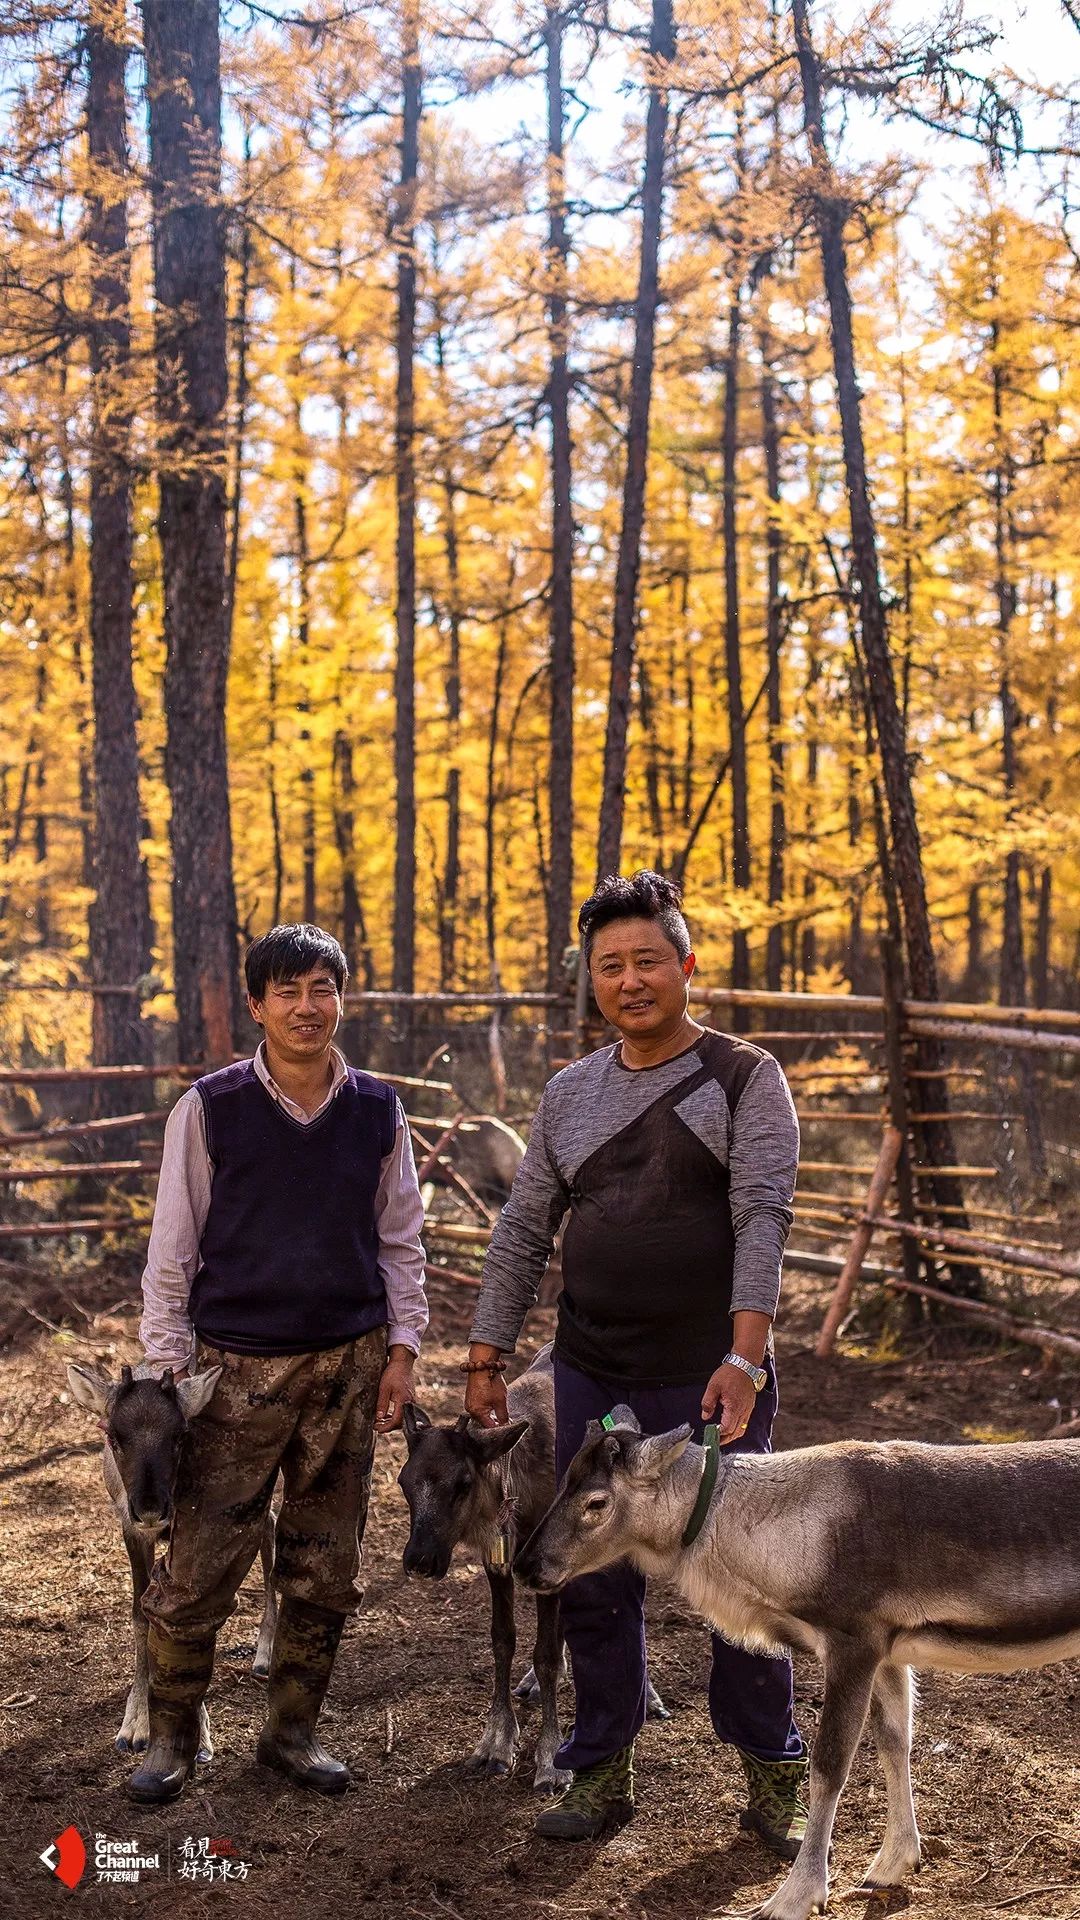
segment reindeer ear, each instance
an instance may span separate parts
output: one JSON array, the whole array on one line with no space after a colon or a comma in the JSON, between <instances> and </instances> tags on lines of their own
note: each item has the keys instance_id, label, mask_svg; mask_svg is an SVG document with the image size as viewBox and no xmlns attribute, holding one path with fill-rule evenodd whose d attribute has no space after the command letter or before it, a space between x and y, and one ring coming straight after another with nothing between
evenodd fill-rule
<instances>
[{"instance_id":1,"label":"reindeer ear","mask_svg":"<svg viewBox=\"0 0 1080 1920\"><path fill-rule=\"evenodd\" d=\"M641 1480L656 1481L678 1460L691 1440L693 1429L688 1423L665 1434L645 1437L636 1443L627 1463L633 1476Z\"/></svg>"},{"instance_id":2,"label":"reindeer ear","mask_svg":"<svg viewBox=\"0 0 1080 1920\"><path fill-rule=\"evenodd\" d=\"M69 1363L67 1367L67 1378L73 1396L77 1403L88 1411L104 1416L108 1413L111 1397L115 1392L115 1385L97 1369L80 1363Z\"/></svg>"},{"instance_id":3,"label":"reindeer ear","mask_svg":"<svg viewBox=\"0 0 1080 1920\"><path fill-rule=\"evenodd\" d=\"M469 1432L471 1424L471 1416L467 1413L463 1413L457 1417L455 1422L454 1431L459 1434L465 1434Z\"/></svg>"},{"instance_id":4,"label":"reindeer ear","mask_svg":"<svg viewBox=\"0 0 1080 1920\"><path fill-rule=\"evenodd\" d=\"M528 1430L530 1422L526 1420L497 1428L479 1429L471 1428L469 1436L471 1450L486 1464L509 1453Z\"/></svg>"},{"instance_id":5,"label":"reindeer ear","mask_svg":"<svg viewBox=\"0 0 1080 1920\"><path fill-rule=\"evenodd\" d=\"M636 1434L641 1434L642 1430L639 1420L631 1408L624 1403L620 1403L612 1409L607 1418L617 1430L628 1430Z\"/></svg>"},{"instance_id":6,"label":"reindeer ear","mask_svg":"<svg viewBox=\"0 0 1080 1920\"><path fill-rule=\"evenodd\" d=\"M174 1399L177 1393L176 1384L172 1367L166 1367L159 1377L158 1384L161 1390Z\"/></svg>"},{"instance_id":7,"label":"reindeer ear","mask_svg":"<svg viewBox=\"0 0 1080 1920\"><path fill-rule=\"evenodd\" d=\"M421 1407L409 1401L403 1408L403 1427L407 1444L410 1450L421 1432L430 1429L431 1421Z\"/></svg>"},{"instance_id":8,"label":"reindeer ear","mask_svg":"<svg viewBox=\"0 0 1080 1920\"><path fill-rule=\"evenodd\" d=\"M206 1370L180 1382L175 1389L178 1402L185 1419L191 1420L203 1411L211 1399L223 1370L220 1366Z\"/></svg>"}]
</instances>

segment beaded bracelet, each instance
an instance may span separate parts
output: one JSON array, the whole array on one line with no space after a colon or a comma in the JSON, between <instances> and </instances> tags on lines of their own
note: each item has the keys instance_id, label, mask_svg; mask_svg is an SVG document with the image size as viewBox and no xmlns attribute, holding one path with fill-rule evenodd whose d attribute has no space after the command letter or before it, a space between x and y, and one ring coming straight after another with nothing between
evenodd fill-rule
<instances>
[{"instance_id":1,"label":"beaded bracelet","mask_svg":"<svg viewBox=\"0 0 1080 1920\"><path fill-rule=\"evenodd\" d=\"M491 1378L506 1371L506 1362L500 1359L491 1361L469 1360L461 1364L459 1370L468 1375L484 1372L488 1373Z\"/></svg>"}]
</instances>

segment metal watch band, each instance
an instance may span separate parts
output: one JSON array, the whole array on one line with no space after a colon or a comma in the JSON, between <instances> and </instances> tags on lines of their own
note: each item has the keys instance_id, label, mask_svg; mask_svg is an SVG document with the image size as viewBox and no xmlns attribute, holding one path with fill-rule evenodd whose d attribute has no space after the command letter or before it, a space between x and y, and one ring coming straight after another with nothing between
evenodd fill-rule
<instances>
[{"instance_id":1,"label":"metal watch band","mask_svg":"<svg viewBox=\"0 0 1080 1920\"><path fill-rule=\"evenodd\" d=\"M725 1356L722 1364L731 1364L747 1375L753 1381L756 1391L760 1392L765 1386L768 1376L765 1368L757 1366L743 1357L733 1352L729 1352Z\"/></svg>"}]
</instances>

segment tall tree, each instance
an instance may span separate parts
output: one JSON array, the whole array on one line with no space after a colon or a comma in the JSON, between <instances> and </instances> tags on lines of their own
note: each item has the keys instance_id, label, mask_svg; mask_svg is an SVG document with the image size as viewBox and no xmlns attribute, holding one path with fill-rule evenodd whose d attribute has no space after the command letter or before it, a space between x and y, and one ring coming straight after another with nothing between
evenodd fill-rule
<instances>
[{"instance_id":1,"label":"tall tree","mask_svg":"<svg viewBox=\"0 0 1080 1920\"><path fill-rule=\"evenodd\" d=\"M397 268L395 443L396 547L396 627L394 764L396 799L396 840L394 872L392 985L396 991L412 992L415 978L416 800L415 783L416 506L415 395L416 308L417 304L416 216L422 91L417 0L403 0L401 59L402 91L400 169L394 232Z\"/></svg>"},{"instance_id":2,"label":"tall tree","mask_svg":"<svg viewBox=\"0 0 1080 1920\"><path fill-rule=\"evenodd\" d=\"M868 481L844 232L850 208L833 168L825 136L820 65L812 41L806 0L791 0L805 123L814 172L814 215L829 313L850 525L852 570L858 597L860 643L888 807L892 860L902 910L908 977L913 996L926 1002L938 998L938 979L916 813L902 719L893 672L873 508ZM929 1156L937 1166L956 1164L949 1122L926 1122L922 1129ZM966 1221L961 1190L953 1176L935 1175L934 1198L955 1219ZM980 1285L977 1269L956 1266L951 1270L956 1291L974 1292ZM936 1042L920 1042L923 1070L934 1073L940 1064Z\"/></svg>"},{"instance_id":3,"label":"tall tree","mask_svg":"<svg viewBox=\"0 0 1080 1920\"><path fill-rule=\"evenodd\" d=\"M550 698L549 809L549 869L547 911L547 986L553 992L562 984L562 955L569 933L573 872L574 689L572 448L570 426L570 385L567 288L569 247L564 146L565 110L562 70L564 15L560 5L548 2L545 24L547 121L547 308L549 351L547 400L551 431L551 569L549 593Z\"/></svg>"},{"instance_id":4,"label":"tall tree","mask_svg":"<svg viewBox=\"0 0 1080 1920\"><path fill-rule=\"evenodd\" d=\"M136 704L132 660L133 584L132 478L130 440L133 401L127 201L131 186L128 168L126 86L128 51L125 0L92 0L87 27L87 122L90 174L87 201L87 237L91 277L89 326L92 381L92 430L89 467L89 544L93 722L93 900L89 915L90 977L100 987L130 987L149 970L151 937L148 880L140 849L140 807ZM93 999L93 1060L105 1064L139 1063L146 1058L145 1030L135 992L102 992ZM120 1112L128 1095L114 1090Z\"/></svg>"},{"instance_id":5,"label":"tall tree","mask_svg":"<svg viewBox=\"0 0 1080 1920\"><path fill-rule=\"evenodd\" d=\"M221 109L218 7L215 0L143 0L154 230L155 335L158 409L159 526L164 584L166 768L171 804L173 931L178 1045L182 1058L198 1063L223 1062L231 1055L235 944L225 712L228 665L225 436L227 390L225 259L221 197Z\"/></svg>"},{"instance_id":6,"label":"tall tree","mask_svg":"<svg viewBox=\"0 0 1080 1920\"><path fill-rule=\"evenodd\" d=\"M657 309L659 302L659 258L662 221L670 68L675 56L676 41L672 0L653 0L648 55L647 81L649 96L646 120L639 275L634 310L634 333L626 443L626 457L614 597L613 626L598 844L598 876L618 870L622 846L629 720L638 617L638 586L645 503Z\"/></svg>"}]
</instances>

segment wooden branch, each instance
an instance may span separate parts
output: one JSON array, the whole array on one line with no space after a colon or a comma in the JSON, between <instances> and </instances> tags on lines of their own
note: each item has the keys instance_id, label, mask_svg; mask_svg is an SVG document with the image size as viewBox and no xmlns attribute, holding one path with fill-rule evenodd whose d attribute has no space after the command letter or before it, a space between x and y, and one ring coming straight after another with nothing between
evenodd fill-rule
<instances>
[{"instance_id":1,"label":"wooden branch","mask_svg":"<svg viewBox=\"0 0 1080 1920\"><path fill-rule=\"evenodd\" d=\"M450 1267L445 1267L429 1261L425 1266L425 1275L432 1277L438 1277L449 1280L457 1284L477 1289L482 1285L481 1278Z\"/></svg>"},{"instance_id":2,"label":"wooden branch","mask_svg":"<svg viewBox=\"0 0 1080 1920\"><path fill-rule=\"evenodd\" d=\"M106 1177L127 1174L160 1173L160 1162L129 1161L73 1163L25 1168L7 1168L0 1171L0 1184L16 1184L24 1181L67 1180L88 1176Z\"/></svg>"},{"instance_id":3,"label":"wooden branch","mask_svg":"<svg viewBox=\"0 0 1080 1920\"><path fill-rule=\"evenodd\" d=\"M912 1224L887 1216L877 1214L868 1196L866 1220L873 1227L881 1227L916 1239L932 1247L955 1248L992 1261L998 1256L1008 1262L1019 1263L1034 1272L1041 1272L1068 1279L1080 1279L1080 1259L1059 1260L1041 1249L986 1239L978 1235L955 1229Z\"/></svg>"},{"instance_id":4,"label":"wooden branch","mask_svg":"<svg viewBox=\"0 0 1080 1920\"><path fill-rule=\"evenodd\" d=\"M150 1065L101 1066L70 1068L0 1068L0 1084L45 1085L157 1079L196 1079L208 1070L202 1066Z\"/></svg>"},{"instance_id":5,"label":"wooden branch","mask_svg":"<svg viewBox=\"0 0 1080 1920\"><path fill-rule=\"evenodd\" d=\"M488 1226L493 1226L495 1215L480 1198L461 1174L443 1160L436 1158L435 1163L450 1185L454 1187ZM410 1118L408 1123L415 1141L427 1156L432 1156L434 1149L433 1142L421 1131L414 1120Z\"/></svg>"},{"instance_id":6,"label":"wooden branch","mask_svg":"<svg viewBox=\"0 0 1080 1920\"><path fill-rule=\"evenodd\" d=\"M465 1110L461 1109L444 1127L436 1142L417 1169L417 1182L421 1186L439 1163L441 1154L454 1137L465 1116Z\"/></svg>"},{"instance_id":7,"label":"wooden branch","mask_svg":"<svg viewBox=\"0 0 1080 1920\"><path fill-rule=\"evenodd\" d=\"M1010 1051L1038 1051L1080 1053L1080 1035L1035 1032L1017 1028L920 1017L909 1022L911 1033L966 1043L991 1044Z\"/></svg>"},{"instance_id":8,"label":"wooden branch","mask_svg":"<svg viewBox=\"0 0 1080 1920\"><path fill-rule=\"evenodd\" d=\"M865 1214L857 1226L815 1347L816 1357L826 1357L832 1352L839 1327L847 1312L877 1222L874 1218L893 1179L903 1143L903 1135L898 1127L888 1126L884 1131L881 1147L868 1190Z\"/></svg>"},{"instance_id":9,"label":"wooden branch","mask_svg":"<svg viewBox=\"0 0 1080 1920\"><path fill-rule=\"evenodd\" d=\"M155 1109L149 1111L47 1128L31 1132L0 1133L0 1148L7 1150L19 1150L32 1144L59 1142L111 1130L153 1126L164 1126L168 1118L168 1109Z\"/></svg>"},{"instance_id":10,"label":"wooden branch","mask_svg":"<svg viewBox=\"0 0 1080 1920\"><path fill-rule=\"evenodd\" d=\"M459 992L439 991L414 993L392 990L364 990L346 994L343 1001L346 1007L389 1007L402 1006L418 1010L426 1009L544 1007L569 1007L568 995L543 991L514 993L501 991L481 992Z\"/></svg>"},{"instance_id":11,"label":"wooden branch","mask_svg":"<svg viewBox=\"0 0 1080 1920\"><path fill-rule=\"evenodd\" d=\"M128 1229L144 1234L148 1231L148 1222L137 1220L129 1215L115 1217L61 1222L28 1222L17 1225L0 1224L0 1239L5 1240L28 1238L61 1237L77 1234L90 1235Z\"/></svg>"},{"instance_id":12,"label":"wooden branch","mask_svg":"<svg viewBox=\"0 0 1080 1920\"><path fill-rule=\"evenodd\" d=\"M970 1314L1000 1327L1019 1343L1032 1345L1050 1351L1060 1351L1080 1358L1080 1338L1043 1327L1039 1323L1023 1321L1001 1309L921 1283L911 1283L899 1275L881 1276L881 1283L892 1288L916 1294L943 1304L954 1310Z\"/></svg>"},{"instance_id":13,"label":"wooden branch","mask_svg":"<svg viewBox=\"0 0 1080 1920\"><path fill-rule=\"evenodd\" d=\"M489 1226L472 1225L465 1223L442 1221L429 1216L425 1218L422 1230L424 1237L454 1242L461 1242L485 1245L491 1240L493 1228Z\"/></svg>"}]
</instances>

